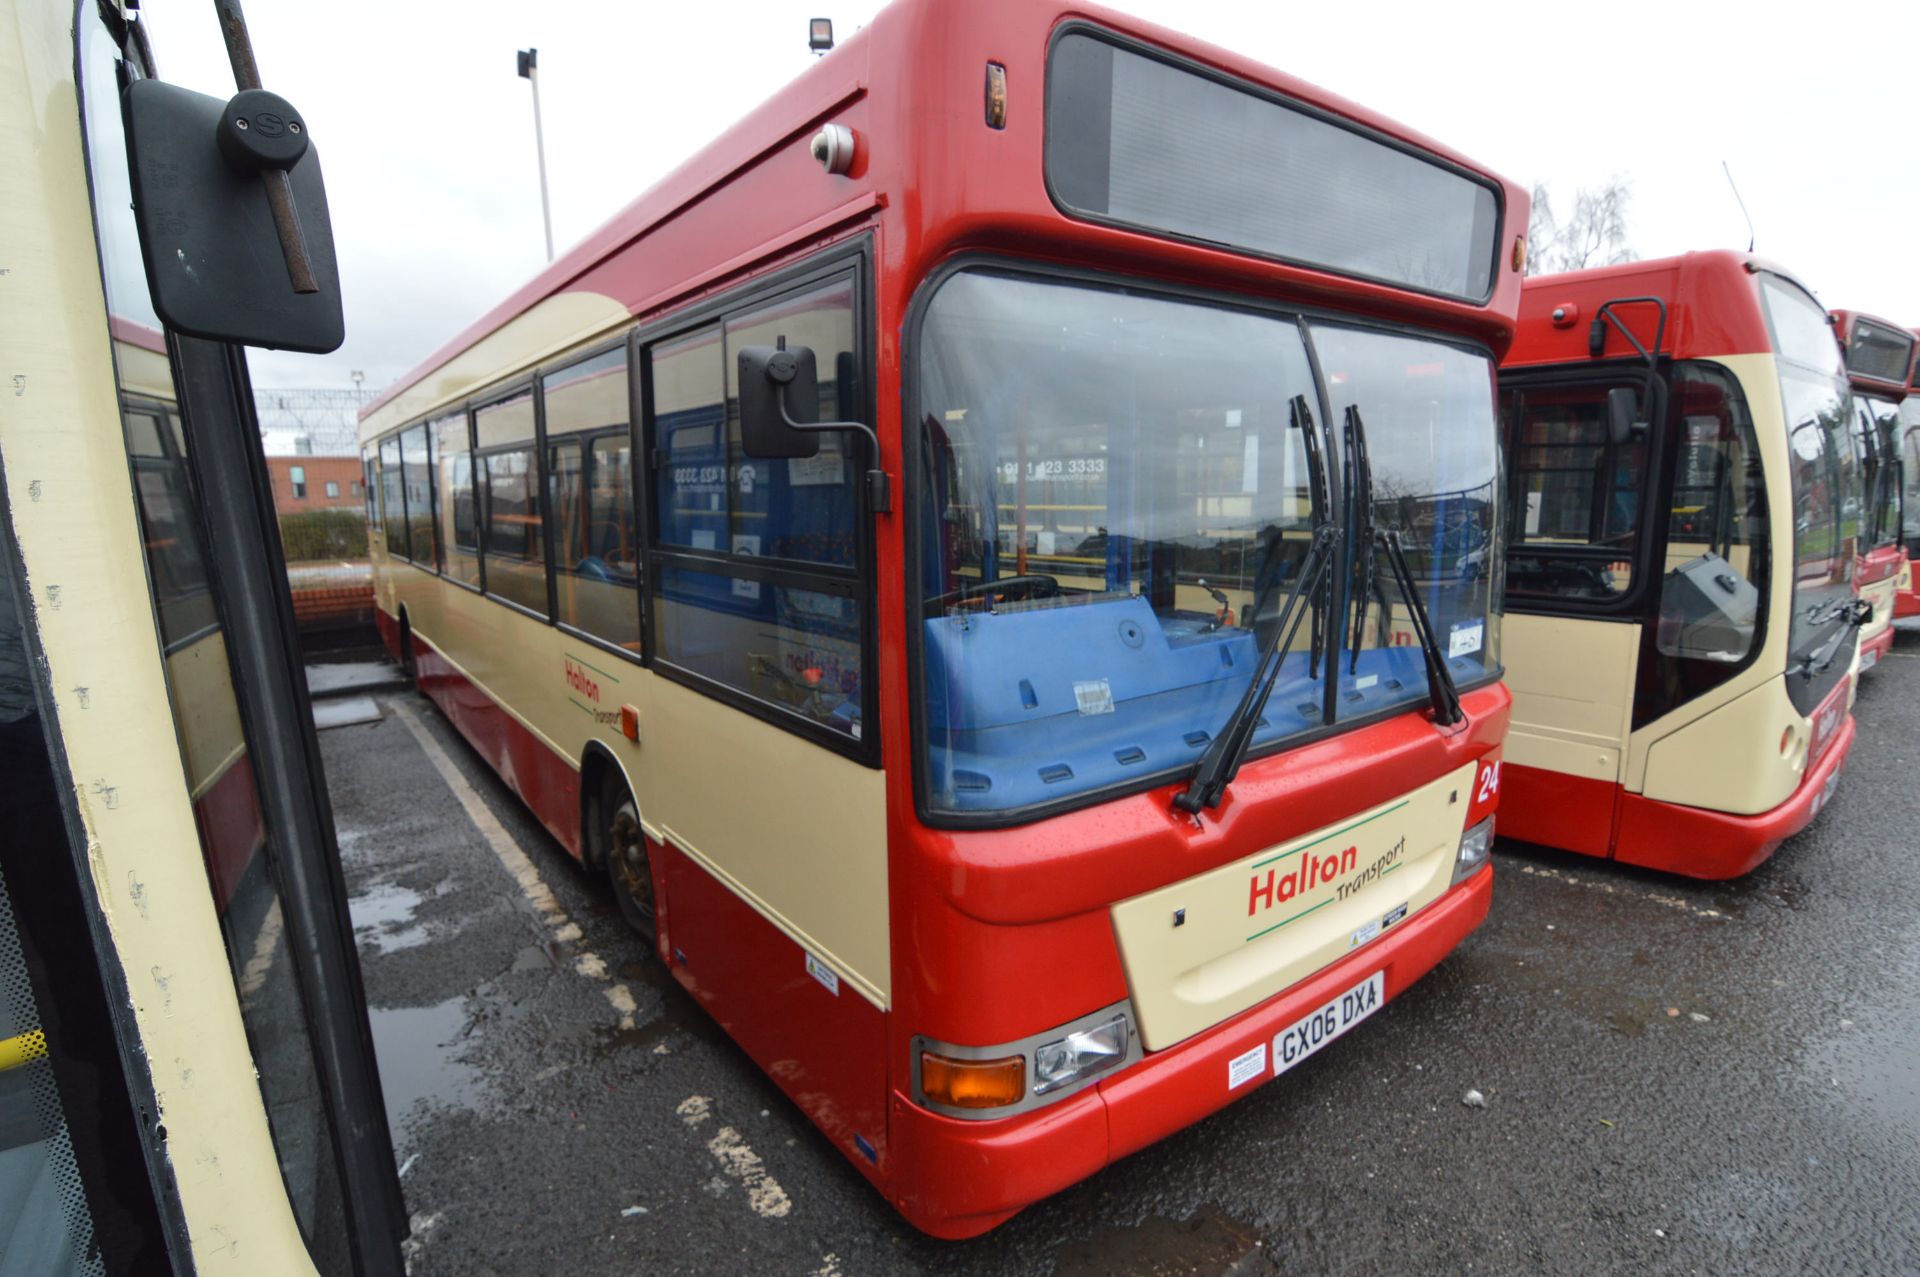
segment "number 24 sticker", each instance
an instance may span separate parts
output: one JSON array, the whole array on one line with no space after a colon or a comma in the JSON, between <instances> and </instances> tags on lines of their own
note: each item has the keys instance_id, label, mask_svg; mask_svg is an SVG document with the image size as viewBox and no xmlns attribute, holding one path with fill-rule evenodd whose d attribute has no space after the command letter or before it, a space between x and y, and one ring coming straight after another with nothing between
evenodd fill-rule
<instances>
[{"instance_id":1,"label":"number 24 sticker","mask_svg":"<svg viewBox=\"0 0 1920 1277\"><path fill-rule=\"evenodd\" d=\"M1497 761L1483 766L1480 772L1475 798L1475 805L1491 803L1496 800L1499 790L1501 763Z\"/></svg>"}]
</instances>

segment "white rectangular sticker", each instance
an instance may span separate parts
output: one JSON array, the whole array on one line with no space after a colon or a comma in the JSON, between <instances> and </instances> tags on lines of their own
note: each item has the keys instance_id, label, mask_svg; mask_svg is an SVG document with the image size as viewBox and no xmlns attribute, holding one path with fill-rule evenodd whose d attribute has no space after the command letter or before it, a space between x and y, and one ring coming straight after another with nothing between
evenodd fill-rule
<instances>
[{"instance_id":1,"label":"white rectangular sticker","mask_svg":"<svg viewBox=\"0 0 1920 1277\"><path fill-rule=\"evenodd\" d=\"M1254 1048L1230 1060L1228 1070L1228 1081L1230 1091L1266 1073L1267 1045L1262 1043Z\"/></svg>"},{"instance_id":2,"label":"white rectangular sticker","mask_svg":"<svg viewBox=\"0 0 1920 1277\"><path fill-rule=\"evenodd\" d=\"M1469 624L1457 626L1450 632L1449 647L1449 660L1481 650L1485 623L1478 621Z\"/></svg>"},{"instance_id":3,"label":"white rectangular sticker","mask_svg":"<svg viewBox=\"0 0 1920 1277\"><path fill-rule=\"evenodd\" d=\"M1280 1032L1273 1040L1274 1072L1276 1076L1313 1054L1375 1012L1382 1005L1384 990L1383 972L1376 972L1366 980L1354 986Z\"/></svg>"},{"instance_id":4,"label":"white rectangular sticker","mask_svg":"<svg viewBox=\"0 0 1920 1277\"><path fill-rule=\"evenodd\" d=\"M1109 681L1102 679L1096 681L1076 682L1073 686L1079 714L1083 716L1114 713L1114 708Z\"/></svg>"},{"instance_id":5,"label":"white rectangular sticker","mask_svg":"<svg viewBox=\"0 0 1920 1277\"><path fill-rule=\"evenodd\" d=\"M1862 653L1860 667L1862 672L1869 670L1877 663L1879 653L1875 650L1869 650Z\"/></svg>"},{"instance_id":6,"label":"white rectangular sticker","mask_svg":"<svg viewBox=\"0 0 1920 1277\"><path fill-rule=\"evenodd\" d=\"M836 997L839 995L839 976L825 964L809 953L806 957L806 969L808 974Z\"/></svg>"}]
</instances>

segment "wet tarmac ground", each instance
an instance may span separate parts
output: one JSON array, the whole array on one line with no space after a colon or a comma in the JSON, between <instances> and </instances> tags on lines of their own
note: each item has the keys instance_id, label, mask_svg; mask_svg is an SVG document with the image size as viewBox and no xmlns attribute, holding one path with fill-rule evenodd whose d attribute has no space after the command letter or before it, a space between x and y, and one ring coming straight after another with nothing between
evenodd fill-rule
<instances>
[{"instance_id":1,"label":"wet tarmac ground","mask_svg":"<svg viewBox=\"0 0 1920 1277\"><path fill-rule=\"evenodd\" d=\"M604 881L579 869L424 699L404 690L376 695L380 717L322 734L386 1097L415 1233L407 1245L412 1274L1006 1274L1065 1277L1420 1272L1920 1273L1920 635L1905 635L1860 690L1858 741L1833 801L1812 826L1743 881L1707 885L1502 843L1491 918L1441 967L1339 1043L1209 1119L1030 1209L987 1237L958 1245L928 1240L906 1225L625 931Z\"/></svg>"}]
</instances>

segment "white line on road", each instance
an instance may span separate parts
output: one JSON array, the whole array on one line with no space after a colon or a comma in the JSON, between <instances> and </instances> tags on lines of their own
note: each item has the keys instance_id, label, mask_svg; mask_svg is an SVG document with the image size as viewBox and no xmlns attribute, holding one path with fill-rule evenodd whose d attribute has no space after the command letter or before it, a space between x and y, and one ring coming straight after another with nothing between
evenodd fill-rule
<instances>
[{"instance_id":1,"label":"white line on road","mask_svg":"<svg viewBox=\"0 0 1920 1277\"><path fill-rule=\"evenodd\" d=\"M252 954L242 973L238 988L243 1009L247 1007L251 999L264 984L278 949L283 927L283 917L279 900L276 895L263 919Z\"/></svg>"},{"instance_id":2,"label":"white line on road","mask_svg":"<svg viewBox=\"0 0 1920 1277\"><path fill-rule=\"evenodd\" d=\"M504 868L520 887L524 897L558 943L572 943L582 937L581 929L571 920L514 836L504 827L409 706L398 702L391 703L396 717L407 728ZM626 984L609 982L607 963L597 955L587 950L574 956L574 971L607 986L602 990L619 1017L622 1030L634 1027L636 1004Z\"/></svg>"},{"instance_id":3,"label":"white line on road","mask_svg":"<svg viewBox=\"0 0 1920 1277\"><path fill-rule=\"evenodd\" d=\"M1601 879L1583 878L1570 873L1524 863L1510 866L1526 875L1543 878L1609 894L1641 899L1704 919L1730 921L1732 916L1718 909L1697 907L1682 897L1662 895L1623 889L1615 883Z\"/></svg>"},{"instance_id":4,"label":"white line on road","mask_svg":"<svg viewBox=\"0 0 1920 1277\"><path fill-rule=\"evenodd\" d=\"M750 1208L764 1218L782 1218L791 1211L791 1200L780 1185L768 1173L762 1160L732 1126L722 1126L706 1146L726 1175L741 1182L747 1191ZM675 1112L689 1128L698 1128L712 1116L712 1101L704 1095L689 1095L677 1106Z\"/></svg>"}]
</instances>

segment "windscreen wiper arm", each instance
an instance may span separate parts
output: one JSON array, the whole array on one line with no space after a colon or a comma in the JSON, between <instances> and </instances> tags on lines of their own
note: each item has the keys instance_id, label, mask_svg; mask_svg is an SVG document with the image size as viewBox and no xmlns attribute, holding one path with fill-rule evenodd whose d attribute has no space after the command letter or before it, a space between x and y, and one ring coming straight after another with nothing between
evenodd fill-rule
<instances>
[{"instance_id":1,"label":"windscreen wiper arm","mask_svg":"<svg viewBox=\"0 0 1920 1277\"><path fill-rule=\"evenodd\" d=\"M1310 672L1317 672L1325 626L1323 600L1330 600L1334 559L1341 534L1330 519L1326 470L1310 409L1304 396L1295 396L1290 405L1291 423L1302 432L1308 471L1313 537L1275 623L1271 638L1239 703L1196 764L1187 789L1173 798L1174 807L1198 819L1200 811L1215 808L1239 770L1270 694L1300 626L1309 611L1315 612ZM1249 624L1256 622L1265 597L1256 599Z\"/></svg>"},{"instance_id":2,"label":"windscreen wiper arm","mask_svg":"<svg viewBox=\"0 0 1920 1277\"><path fill-rule=\"evenodd\" d=\"M1801 660L1797 672L1809 678L1824 672L1830 667L1846 637L1855 629L1865 625L1871 619L1872 605L1866 600L1857 598L1832 605L1825 613L1810 619L1813 624L1825 624L1837 620L1846 621L1821 648Z\"/></svg>"},{"instance_id":3,"label":"windscreen wiper arm","mask_svg":"<svg viewBox=\"0 0 1920 1277\"><path fill-rule=\"evenodd\" d=\"M1373 580L1375 554L1382 554L1409 610L1411 622L1423 654L1435 723L1446 727L1466 720L1456 687L1407 564L1400 528L1381 528L1377 523L1370 459L1363 420L1358 405L1349 405L1345 411L1344 434L1359 532L1355 544L1356 578L1364 572L1367 584ZM1367 603L1364 593L1358 597L1359 615L1355 624L1350 672L1356 669ZM1364 567L1357 560L1366 560Z\"/></svg>"}]
</instances>

